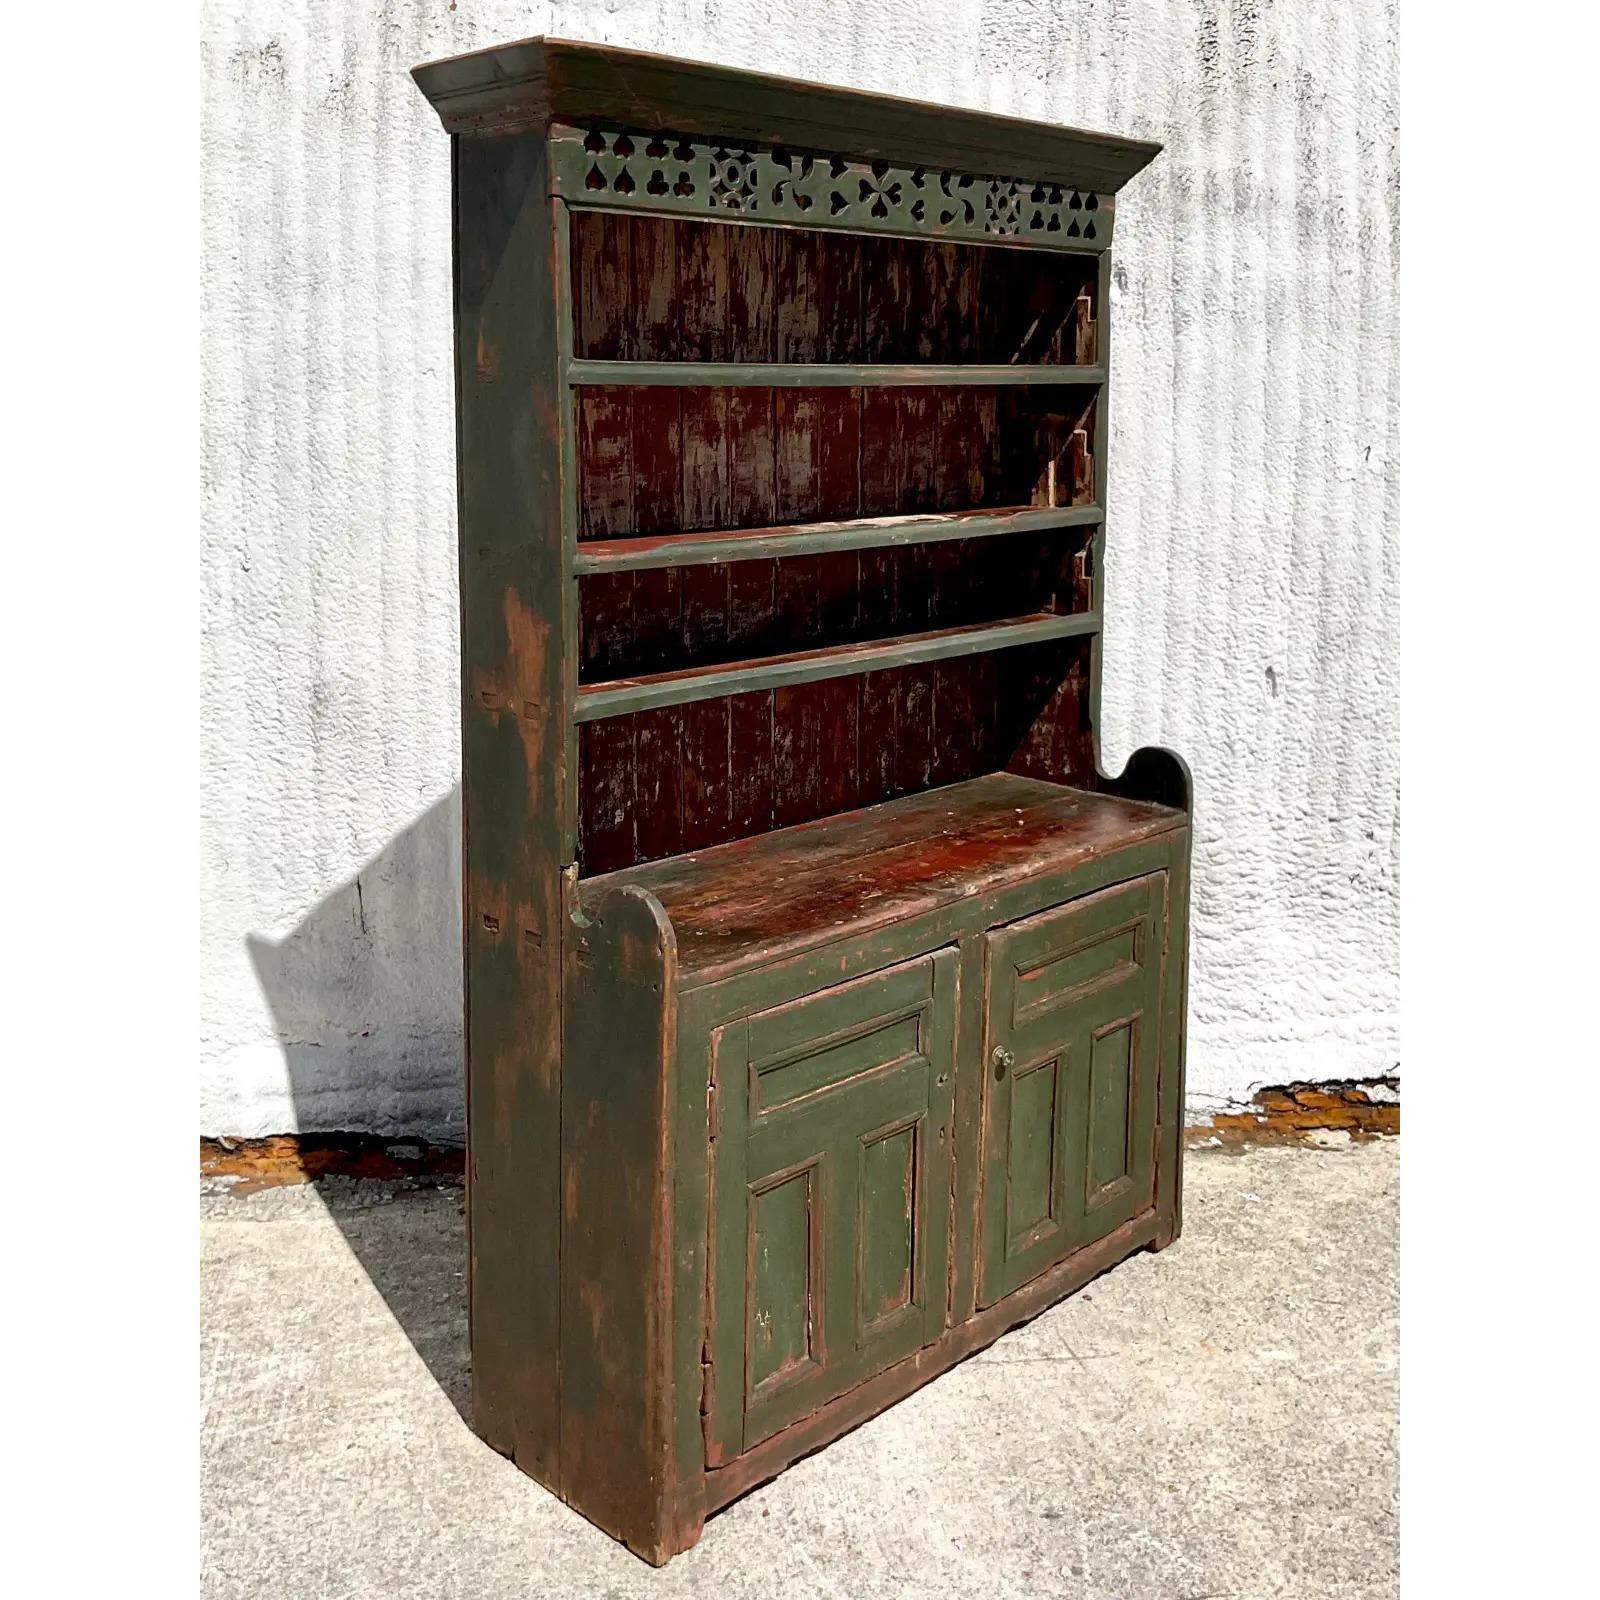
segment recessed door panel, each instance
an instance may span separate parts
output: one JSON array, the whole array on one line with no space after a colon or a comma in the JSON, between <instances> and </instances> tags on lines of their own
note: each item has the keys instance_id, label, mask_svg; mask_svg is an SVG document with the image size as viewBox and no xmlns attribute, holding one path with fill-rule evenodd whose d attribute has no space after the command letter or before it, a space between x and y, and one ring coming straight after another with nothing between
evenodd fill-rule
<instances>
[{"instance_id":1,"label":"recessed door panel","mask_svg":"<svg viewBox=\"0 0 1600 1600\"><path fill-rule=\"evenodd\" d=\"M1057 1054L1013 1074L1006 1166L1007 1245L1010 1252L1028 1246L1042 1231L1055 1227L1059 1220L1063 1187L1058 1166L1063 1142L1057 1137L1061 1058Z\"/></svg>"},{"instance_id":2,"label":"recessed door panel","mask_svg":"<svg viewBox=\"0 0 1600 1600\"><path fill-rule=\"evenodd\" d=\"M917 1225L918 1170L926 1121L920 1117L864 1136L861 1141L857 1243L858 1252L856 1326L858 1342L869 1341L896 1319L916 1309Z\"/></svg>"},{"instance_id":3,"label":"recessed door panel","mask_svg":"<svg viewBox=\"0 0 1600 1600\"><path fill-rule=\"evenodd\" d=\"M1159 1051L1160 998L1166 927L1166 874L1159 872L1076 900L988 933L979 1302L989 1305L1069 1254L1110 1232L1153 1204L1155 1114Z\"/></svg>"},{"instance_id":4,"label":"recessed door panel","mask_svg":"<svg viewBox=\"0 0 1600 1600\"><path fill-rule=\"evenodd\" d=\"M1138 1163L1132 1139L1137 1113L1134 1065L1141 1019L1133 1016L1110 1024L1092 1034L1089 1051L1089 1101L1088 1182L1085 1197L1085 1208L1093 1210L1134 1179Z\"/></svg>"},{"instance_id":5,"label":"recessed door panel","mask_svg":"<svg viewBox=\"0 0 1600 1600\"><path fill-rule=\"evenodd\" d=\"M936 1338L943 1327L948 1243L956 953L948 949L749 1017L720 1029L715 1042L712 1252L712 1365L707 1398L707 1452L712 1465L730 1458Z\"/></svg>"},{"instance_id":6,"label":"recessed door panel","mask_svg":"<svg viewBox=\"0 0 1600 1600\"><path fill-rule=\"evenodd\" d=\"M812 1337L813 1320L820 1321L819 1245L820 1197L816 1191L817 1164L809 1163L796 1172L784 1174L751 1191L747 1256L750 1287L746 1335L751 1393L764 1396L817 1364Z\"/></svg>"}]
</instances>

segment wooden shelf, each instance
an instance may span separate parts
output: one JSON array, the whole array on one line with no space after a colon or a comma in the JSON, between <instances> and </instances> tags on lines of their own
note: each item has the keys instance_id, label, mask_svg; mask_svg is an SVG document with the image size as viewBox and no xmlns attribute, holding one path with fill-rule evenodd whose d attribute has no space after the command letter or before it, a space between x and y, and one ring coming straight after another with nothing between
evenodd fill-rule
<instances>
[{"instance_id":1,"label":"wooden shelf","mask_svg":"<svg viewBox=\"0 0 1600 1600\"><path fill-rule=\"evenodd\" d=\"M1185 814L1169 808L1000 772L811 822L583 880L579 899L593 913L609 888L636 884L656 894L672 920L681 972L695 983L710 981L757 960L770 960L946 905L1182 827Z\"/></svg>"},{"instance_id":2,"label":"wooden shelf","mask_svg":"<svg viewBox=\"0 0 1600 1600\"><path fill-rule=\"evenodd\" d=\"M1065 615L1044 613L987 624L970 625L868 642L858 642L724 664L607 681L579 687L576 698L575 721L583 722L661 707L892 668L903 667L1098 632L1101 618L1095 611Z\"/></svg>"},{"instance_id":3,"label":"wooden shelf","mask_svg":"<svg viewBox=\"0 0 1600 1600\"><path fill-rule=\"evenodd\" d=\"M1103 508L1094 504L1059 508L1007 507L940 514L919 514L716 531L588 541L578 544L573 569L580 574L634 571L904 546L1093 525L1103 521Z\"/></svg>"},{"instance_id":4,"label":"wooden shelf","mask_svg":"<svg viewBox=\"0 0 1600 1600\"><path fill-rule=\"evenodd\" d=\"M573 359L567 363L567 379L571 385L613 386L820 387L995 386L1046 385L1052 386L1099 385L1106 380L1106 369L1101 365L857 364L660 362Z\"/></svg>"}]
</instances>

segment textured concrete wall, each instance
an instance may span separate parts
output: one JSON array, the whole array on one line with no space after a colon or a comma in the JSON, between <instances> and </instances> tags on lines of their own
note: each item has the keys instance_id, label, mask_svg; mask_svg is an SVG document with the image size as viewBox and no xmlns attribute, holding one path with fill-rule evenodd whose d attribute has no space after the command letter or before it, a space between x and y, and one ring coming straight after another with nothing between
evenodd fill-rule
<instances>
[{"instance_id":1,"label":"textured concrete wall","mask_svg":"<svg viewBox=\"0 0 1600 1600\"><path fill-rule=\"evenodd\" d=\"M446 1135L460 1125L456 647L448 141L406 74L415 61L544 31L1158 138L1168 149L1119 203L1105 734L1113 768L1140 742L1166 742L1189 756L1199 795L1189 1084L1198 1109L1289 1078L1366 1076L1395 1068L1398 1024L1397 397L1397 93L1395 5L1378 0L771 0L642 0L540 5L488 0L209 0L204 12L204 639L202 1132L245 1134L336 1127Z\"/></svg>"}]
</instances>

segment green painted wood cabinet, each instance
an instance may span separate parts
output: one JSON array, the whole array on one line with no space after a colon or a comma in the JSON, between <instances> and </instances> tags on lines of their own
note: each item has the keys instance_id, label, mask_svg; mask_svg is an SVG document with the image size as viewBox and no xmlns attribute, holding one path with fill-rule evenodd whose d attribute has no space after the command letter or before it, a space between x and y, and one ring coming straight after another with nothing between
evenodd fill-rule
<instances>
[{"instance_id":1,"label":"green painted wood cabinet","mask_svg":"<svg viewBox=\"0 0 1600 1600\"><path fill-rule=\"evenodd\" d=\"M1158 153L1151 144L581 44L535 39L416 69L452 140L462 642L470 1307L475 1425L488 1442L652 1563L694 1543L708 1514L1120 1260L1179 1232L1191 787L1179 757L1145 748L1114 778L1098 764L1112 241L1118 190Z\"/></svg>"}]
</instances>

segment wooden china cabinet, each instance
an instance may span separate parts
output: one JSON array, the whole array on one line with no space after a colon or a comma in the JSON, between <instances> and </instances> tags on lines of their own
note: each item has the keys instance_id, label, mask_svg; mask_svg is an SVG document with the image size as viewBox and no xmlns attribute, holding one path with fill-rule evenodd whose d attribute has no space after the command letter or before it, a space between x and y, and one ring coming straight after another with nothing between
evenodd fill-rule
<instances>
[{"instance_id":1,"label":"wooden china cabinet","mask_svg":"<svg viewBox=\"0 0 1600 1600\"><path fill-rule=\"evenodd\" d=\"M415 69L452 139L462 642L471 1333L476 1426L488 1442L650 1562L693 1544L708 1514L1134 1252L1167 1244L1179 1230L1191 782L1178 756L1145 748L1114 778L1098 766L1111 263L1117 191L1158 153L1155 144L578 43L536 38Z\"/></svg>"}]
</instances>

